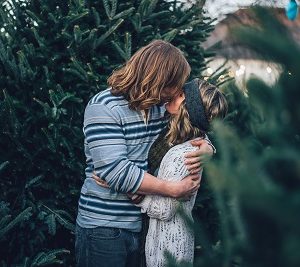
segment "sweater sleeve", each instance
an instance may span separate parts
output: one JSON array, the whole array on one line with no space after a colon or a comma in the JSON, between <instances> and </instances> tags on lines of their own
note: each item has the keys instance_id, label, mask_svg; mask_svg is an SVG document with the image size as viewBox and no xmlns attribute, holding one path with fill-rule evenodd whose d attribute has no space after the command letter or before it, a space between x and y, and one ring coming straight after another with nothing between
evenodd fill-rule
<instances>
[{"instance_id":1,"label":"sweater sleeve","mask_svg":"<svg viewBox=\"0 0 300 267\"><path fill-rule=\"evenodd\" d=\"M128 159L127 150L123 128L121 122L117 114L116 114L104 104L91 104L86 107L84 118L84 127L83 129L86 142L92 158L94 169L97 175L106 181L111 189L118 192L128 193L126 192L135 193L141 185L144 175L144 170L141 169Z\"/></svg>"},{"instance_id":2,"label":"sweater sleeve","mask_svg":"<svg viewBox=\"0 0 300 267\"><path fill-rule=\"evenodd\" d=\"M166 221L171 220L174 216L176 212L179 205L179 201L173 198L169 197L163 197L156 195L146 195L144 199L141 203L137 204L137 206L141 207L141 212L143 213L147 213L147 215L151 218L160 219L158 220Z\"/></svg>"}]
</instances>

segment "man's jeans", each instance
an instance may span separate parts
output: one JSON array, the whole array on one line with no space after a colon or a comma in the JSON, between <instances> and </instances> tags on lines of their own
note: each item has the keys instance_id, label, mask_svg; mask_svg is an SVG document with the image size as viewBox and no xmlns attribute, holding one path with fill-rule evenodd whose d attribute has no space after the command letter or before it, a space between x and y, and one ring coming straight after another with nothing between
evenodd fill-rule
<instances>
[{"instance_id":1,"label":"man's jeans","mask_svg":"<svg viewBox=\"0 0 300 267\"><path fill-rule=\"evenodd\" d=\"M76 262L78 267L139 267L140 265L140 233L137 233L117 228L102 227L90 228L83 228L77 225L75 234L76 238L75 245Z\"/></svg>"}]
</instances>

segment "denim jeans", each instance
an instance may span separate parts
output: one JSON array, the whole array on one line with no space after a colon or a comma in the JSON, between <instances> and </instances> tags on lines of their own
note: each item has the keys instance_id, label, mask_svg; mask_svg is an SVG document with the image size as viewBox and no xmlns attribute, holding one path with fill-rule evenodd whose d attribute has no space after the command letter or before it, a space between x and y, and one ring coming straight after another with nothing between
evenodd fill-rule
<instances>
[{"instance_id":1,"label":"denim jeans","mask_svg":"<svg viewBox=\"0 0 300 267\"><path fill-rule=\"evenodd\" d=\"M141 248L140 244L141 240L140 233L132 232L124 229L105 227L87 228L83 228L77 225L76 224L75 241L75 250L77 267L140 267L140 262Z\"/></svg>"}]
</instances>

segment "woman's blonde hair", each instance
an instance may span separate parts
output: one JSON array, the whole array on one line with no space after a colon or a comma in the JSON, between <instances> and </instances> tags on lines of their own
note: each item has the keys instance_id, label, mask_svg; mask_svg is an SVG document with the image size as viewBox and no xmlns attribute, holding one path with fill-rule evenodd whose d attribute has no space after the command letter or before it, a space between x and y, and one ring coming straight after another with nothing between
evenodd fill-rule
<instances>
[{"instance_id":1,"label":"woman's blonde hair","mask_svg":"<svg viewBox=\"0 0 300 267\"><path fill-rule=\"evenodd\" d=\"M137 110L147 110L152 106L161 103L161 94L162 90L171 90L172 95L179 94L190 73L190 67L181 50L169 43L161 40L156 40L138 50L129 60L126 65L115 71L113 73L108 79L108 84L112 87L111 92L115 95L123 95L129 102L129 108Z\"/></svg>"},{"instance_id":2,"label":"woman's blonde hair","mask_svg":"<svg viewBox=\"0 0 300 267\"><path fill-rule=\"evenodd\" d=\"M205 131L196 127L192 126L186 106L185 99L180 105L178 113L175 115L171 115L168 126L168 131L166 137L167 142L174 145L179 144L191 139L198 137L204 137ZM200 94L204 108L206 117L210 123L214 118L219 118L223 119L227 115L228 105L226 99L223 93L215 86L205 81L198 80L198 83Z\"/></svg>"}]
</instances>

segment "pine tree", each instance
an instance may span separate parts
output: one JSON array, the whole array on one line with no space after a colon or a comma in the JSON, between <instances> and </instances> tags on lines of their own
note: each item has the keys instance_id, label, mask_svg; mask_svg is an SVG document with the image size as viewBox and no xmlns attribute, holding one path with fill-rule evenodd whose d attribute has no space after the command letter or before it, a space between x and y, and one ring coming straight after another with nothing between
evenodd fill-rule
<instances>
[{"instance_id":1,"label":"pine tree","mask_svg":"<svg viewBox=\"0 0 300 267\"><path fill-rule=\"evenodd\" d=\"M73 246L74 242L74 227L79 193L84 175L84 165L82 125L84 108L89 98L97 92L107 88L106 79L115 68L123 64L137 49L155 39L163 39L171 42L183 50L193 69L192 76L199 76L205 67L204 59L212 54L203 50L201 44L213 29L212 22L202 11L203 1L196 1L188 7L179 1L155 0L100 0L89 1L81 0L18 0L2 1L0 11L0 125L1 129L0 148L1 202L0 241L2 266L12 266L18 264L25 266L35 266L59 263L74 266Z\"/></svg>"},{"instance_id":2,"label":"pine tree","mask_svg":"<svg viewBox=\"0 0 300 267\"><path fill-rule=\"evenodd\" d=\"M246 96L236 89L233 85L227 88L228 96L231 103L231 111L226 123L217 122L214 126L218 148L218 157L208 165L208 179L213 187L217 206L220 213L220 240L214 250L206 251L196 262L195 266L217 266L270 267L281 266L292 267L300 265L299 251L300 247L299 213L300 205L300 173L299 169L300 149L300 107L298 101L300 94L299 88L300 80L300 49L283 25L276 20L274 15L265 9L257 8L256 14L261 26L244 28L236 31L236 36L246 45L251 48L263 58L272 61L280 66L282 71L276 85L270 86L259 80L255 79L248 80Z\"/></svg>"}]
</instances>

